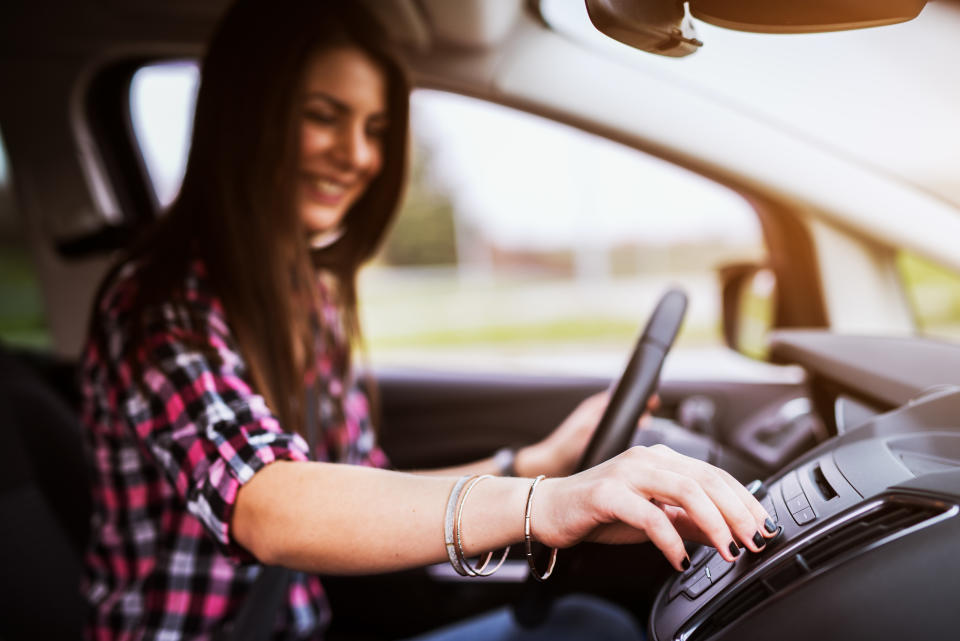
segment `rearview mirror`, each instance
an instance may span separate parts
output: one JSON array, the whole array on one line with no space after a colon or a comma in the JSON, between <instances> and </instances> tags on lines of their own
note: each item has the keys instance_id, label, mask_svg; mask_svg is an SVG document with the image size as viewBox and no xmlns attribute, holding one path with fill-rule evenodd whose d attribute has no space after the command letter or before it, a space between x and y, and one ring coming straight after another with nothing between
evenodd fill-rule
<instances>
[{"instance_id":1,"label":"rearview mirror","mask_svg":"<svg viewBox=\"0 0 960 641\"><path fill-rule=\"evenodd\" d=\"M886 25L910 20L916 17L926 4L925 0L688 0L690 15L717 26L743 31L767 33L802 33L825 32ZM673 57L687 56L704 44L696 37L693 23L687 14L682 0L585 0L590 20L599 31L612 38L640 50Z\"/></svg>"},{"instance_id":2,"label":"rearview mirror","mask_svg":"<svg viewBox=\"0 0 960 641\"><path fill-rule=\"evenodd\" d=\"M886 25L910 20L916 17L926 4L925 0L689 0L690 12L694 17L718 26L744 31L770 33L805 33L834 31Z\"/></svg>"},{"instance_id":3,"label":"rearview mirror","mask_svg":"<svg viewBox=\"0 0 960 641\"><path fill-rule=\"evenodd\" d=\"M692 22L686 12L683 3L672 0L586 0L586 7L590 20L599 31L612 38L637 49L672 57L682 57L692 53L703 44L697 39Z\"/></svg>"}]
</instances>

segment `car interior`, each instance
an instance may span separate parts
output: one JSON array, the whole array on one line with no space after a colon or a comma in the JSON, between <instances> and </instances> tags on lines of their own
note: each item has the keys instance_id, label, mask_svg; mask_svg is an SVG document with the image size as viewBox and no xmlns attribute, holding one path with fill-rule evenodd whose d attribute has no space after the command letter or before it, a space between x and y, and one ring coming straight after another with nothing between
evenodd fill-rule
<instances>
[{"instance_id":1,"label":"car interior","mask_svg":"<svg viewBox=\"0 0 960 641\"><path fill-rule=\"evenodd\" d=\"M415 105L437 95L510 109L655 159L732 193L755 220L759 252L717 261L707 290L656 286L651 293L615 289L634 319L607 366L459 368L378 358L375 336L368 366L376 382L382 445L398 470L463 463L546 436L586 395L611 388L613 400L581 465L588 468L631 446L661 443L729 470L758 497L783 531L762 552L727 563L713 548L690 544L692 567L678 575L652 545L606 546L585 543L561 552L556 576L544 584L528 581L522 555L515 555L495 577L465 581L444 565L372 577L323 577L334 610L330 639L399 639L506 604L524 625L535 626L558 595L586 591L627 607L654 640L803 639L926 639L955 637L960 626L960 518L960 250L960 76L947 72L959 53L960 4L956 0L810 3L707 0L369 0L410 69ZM0 338L0 404L7 457L0 471L0 639L79 638L84 607L77 587L89 522L76 370L93 296L113 257L169 205L139 136L130 92L141 69L170 63L194 73L208 36L228 3L223 0L11 0L0 23L0 232L2 283L29 283L30 291L4 284ZM925 298L955 322L951 333L936 332L905 273L953 277L953 299L937 290ZM722 341L720 364L682 353L707 297L716 313L709 327ZM440 352L458 330L453 313L424 302L418 311L445 328ZM43 339L27 339L18 313L40 309ZM571 304L599 316L605 303L582 286ZM661 399L652 422L634 429L653 392ZM804 56L840 42L834 62ZM530 256L490 249L494 260L521 262ZM891 103L872 96L874 84L891 87ZM516 316L523 302L489 305ZM376 329L378 308L371 302L367 325ZM483 292L486 280L458 280ZM409 271L433 279L438 270Z\"/></svg>"}]
</instances>

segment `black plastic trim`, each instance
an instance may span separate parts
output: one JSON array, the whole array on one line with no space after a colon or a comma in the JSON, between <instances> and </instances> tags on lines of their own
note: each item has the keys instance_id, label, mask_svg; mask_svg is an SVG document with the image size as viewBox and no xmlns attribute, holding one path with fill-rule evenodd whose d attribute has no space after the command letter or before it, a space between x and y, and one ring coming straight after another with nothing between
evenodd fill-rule
<instances>
[{"instance_id":1,"label":"black plastic trim","mask_svg":"<svg viewBox=\"0 0 960 641\"><path fill-rule=\"evenodd\" d=\"M960 511L957 505L940 499L897 493L879 497L840 514L810 531L781 550L745 577L722 598L710 604L677 631L674 641L704 641L748 614L772 597L870 550L957 515ZM871 523L863 526L871 518L890 518L890 523Z\"/></svg>"},{"instance_id":2,"label":"black plastic trim","mask_svg":"<svg viewBox=\"0 0 960 641\"><path fill-rule=\"evenodd\" d=\"M130 112L130 91L133 75L144 66L155 60L148 58L133 58L113 63L98 71L88 86L84 96L83 113L92 138L97 141L98 156L107 181L116 201L121 220L118 224L108 225L81 236L58 240L57 248L61 255L73 258L112 251L126 246L137 233L155 219L159 210L159 203L153 190L141 152L136 142Z\"/></svg>"}]
</instances>

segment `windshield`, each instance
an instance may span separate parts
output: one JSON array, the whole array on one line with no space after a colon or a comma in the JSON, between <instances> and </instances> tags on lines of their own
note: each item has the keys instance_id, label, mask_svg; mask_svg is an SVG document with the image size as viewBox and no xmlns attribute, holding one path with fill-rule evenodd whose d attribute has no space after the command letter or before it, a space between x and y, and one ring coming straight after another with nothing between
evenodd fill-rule
<instances>
[{"instance_id":1,"label":"windshield","mask_svg":"<svg viewBox=\"0 0 960 641\"><path fill-rule=\"evenodd\" d=\"M557 32L618 61L657 76L660 81L677 85L755 120L762 121L835 155L860 165L888 179L920 189L953 208L960 217L960 76L954 67L960 56L960 4L931 1L916 20L884 27L819 34L762 34L733 31L694 20L697 37L705 44L688 57L672 58L633 49L602 34L591 25L584 3L561 0L542 0L540 7L544 20ZM960 336L960 273L930 262L902 248L893 247L902 290L912 304L916 329L922 334L955 342Z\"/></svg>"},{"instance_id":2,"label":"windshield","mask_svg":"<svg viewBox=\"0 0 960 641\"><path fill-rule=\"evenodd\" d=\"M604 36L591 25L583 2L542 0L540 12L553 29L623 61L705 93L753 117L766 120L831 150L922 188L960 208L960 76L955 69L960 55L960 5L930 2L916 20L886 27L821 34L782 35L738 32L695 21L697 35L705 46L686 58L670 58L639 51Z\"/></svg>"}]
</instances>

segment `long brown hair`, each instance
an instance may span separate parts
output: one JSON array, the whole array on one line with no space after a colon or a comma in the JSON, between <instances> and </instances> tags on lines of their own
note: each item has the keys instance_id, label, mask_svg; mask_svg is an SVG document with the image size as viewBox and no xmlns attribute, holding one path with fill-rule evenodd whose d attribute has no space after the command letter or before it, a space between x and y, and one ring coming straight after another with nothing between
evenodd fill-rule
<instances>
[{"instance_id":1,"label":"long brown hair","mask_svg":"<svg viewBox=\"0 0 960 641\"><path fill-rule=\"evenodd\" d=\"M316 268L324 268L336 277L338 298L352 348L361 339L356 310L356 276L359 266L375 253L399 203L406 168L409 86L395 56L389 51L383 29L353 0L240 0L228 11L214 34L202 64L192 141L184 180L177 200L152 233L126 256L141 261L139 311L174 294L191 260L201 258L249 369L250 380L288 431L302 431L304 380L313 360L317 314ZM344 235L328 249L311 252L294 202L302 105L299 99L306 62L317 51L346 44L358 47L378 63L387 78L388 128L383 139L384 157L382 169L344 219Z\"/></svg>"}]
</instances>

